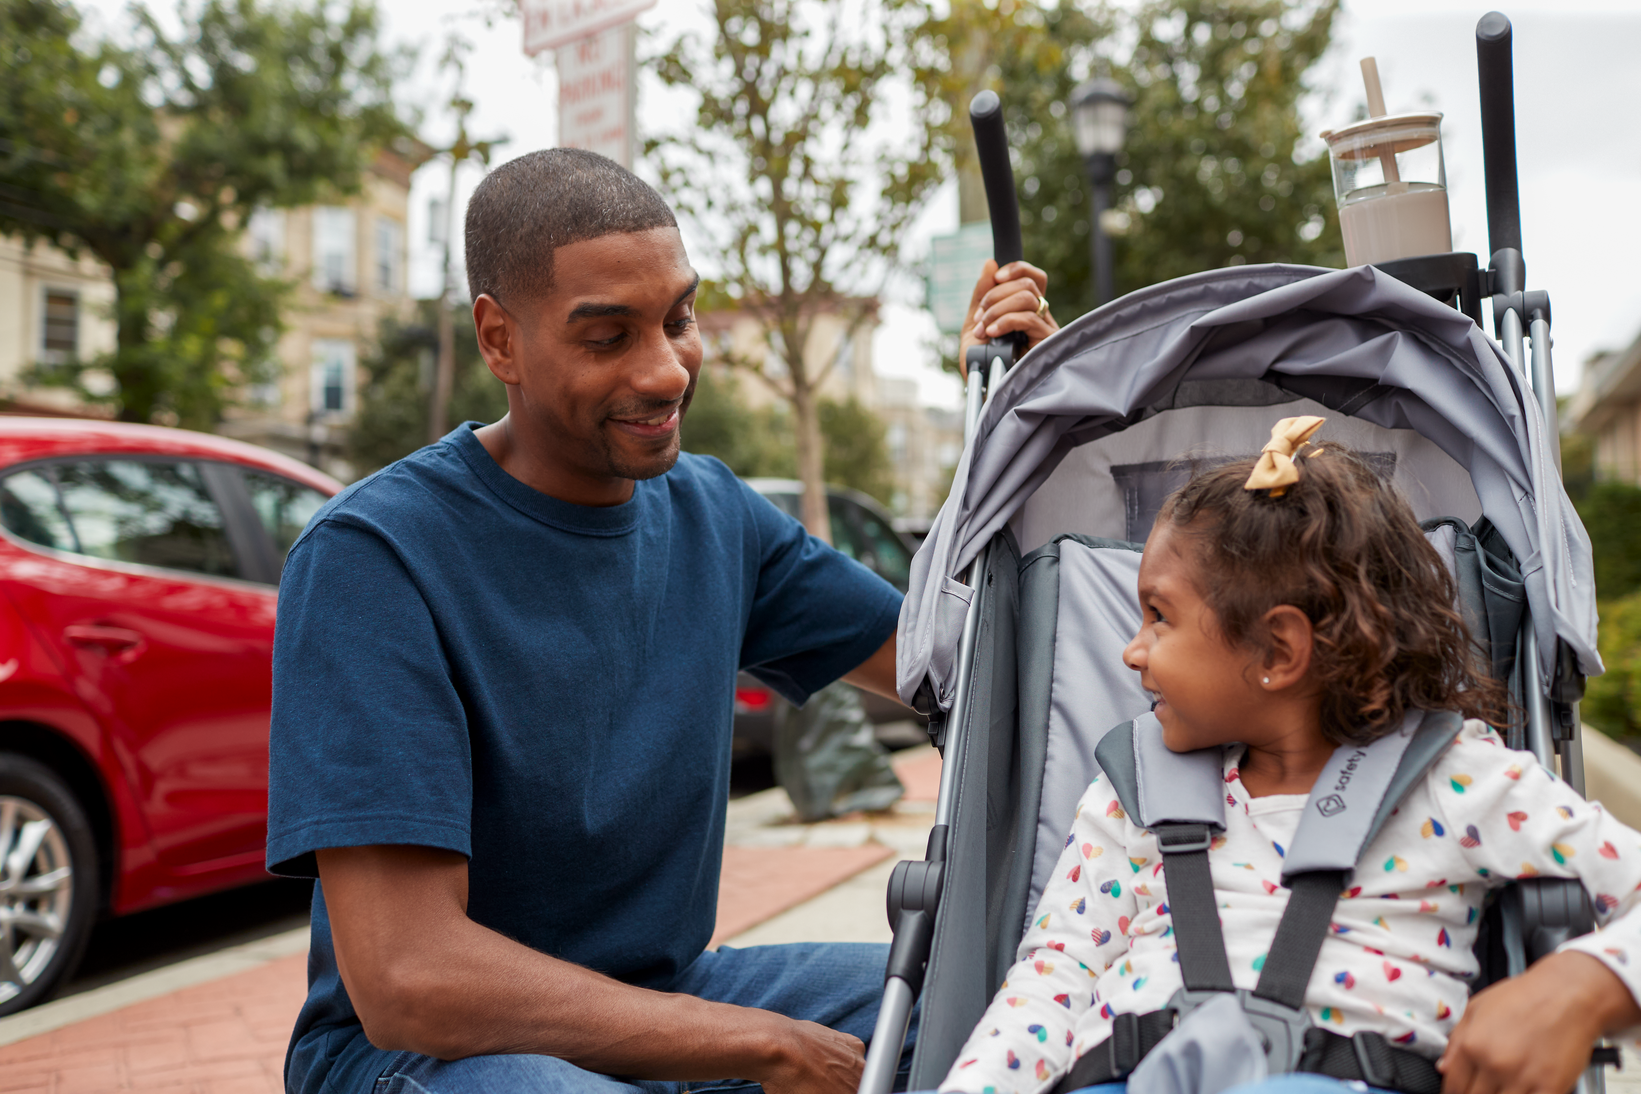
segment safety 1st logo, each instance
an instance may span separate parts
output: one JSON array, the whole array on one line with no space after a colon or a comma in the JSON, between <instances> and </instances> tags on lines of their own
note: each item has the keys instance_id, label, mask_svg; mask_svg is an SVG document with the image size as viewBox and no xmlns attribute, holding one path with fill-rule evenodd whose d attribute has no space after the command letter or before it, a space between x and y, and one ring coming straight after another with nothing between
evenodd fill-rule
<instances>
[{"instance_id":1,"label":"safety 1st logo","mask_svg":"<svg viewBox=\"0 0 1641 1094\"><path fill-rule=\"evenodd\" d=\"M1347 807L1343 795L1361 763L1367 756L1366 749L1358 749L1347 759L1331 793L1319 799L1316 803L1320 815L1324 817L1332 817L1345 811Z\"/></svg>"}]
</instances>

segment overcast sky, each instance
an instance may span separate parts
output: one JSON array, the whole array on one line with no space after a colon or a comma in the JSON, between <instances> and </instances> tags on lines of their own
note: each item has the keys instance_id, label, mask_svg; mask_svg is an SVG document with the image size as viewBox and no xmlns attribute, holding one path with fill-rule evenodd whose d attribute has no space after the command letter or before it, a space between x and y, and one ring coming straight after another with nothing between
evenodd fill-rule
<instances>
[{"instance_id":1,"label":"overcast sky","mask_svg":"<svg viewBox=\"0 0 1641 1094\"><path fill-rule=\"evenodd\" d=\"M1539 0L1507 9L1514 25L1517 122L1524 248L1530 287L1551 290L1558 385L1565 394L1577 382L1583 361L1595 351L1627 345L1641 329L1641 69L1641 0ZM1312 133L1348 121L1363 100L1357 58L1376 55L1389 110L1441 109L1455 249L1488 254L1473 29L1485 5L1442 0L1348 0L1331 52L1313 75L1319 91L1305 107ZM502 159L556 143L556 79L547 58L524 58L516 20L480 18L485 0L380 0L391 39L421 46L424 63L416 78L406 84L407 100L424 111L424 133L434 142L448 136L448 122L438 108L450 93L430 64L453 28L475 43L466 90L477 105L471 124L476 135L507 134ZM927 347L934 330L916 281L908 277L892 289L876 345L879 372L918 377L926 400L949 406L961 402L955 381L937 372ZM412 289L430 295L437 287L436 251L428 244L427 205L447 188L447 168L431 164L416 174L412 203ZM655 39L669 39L683 28L710 32L701 0L662 0L639 21ZM687 122L687 102L648 79L640 85L639 130L655 132ZM935 196L907 243L913 257L926 252L928 236L956 228L955 190L949 185ZM461 204L479 176L469 170L458 189ZM122 0L91 0L91 6L113 13Z\"/></svg>"}]
</instances>

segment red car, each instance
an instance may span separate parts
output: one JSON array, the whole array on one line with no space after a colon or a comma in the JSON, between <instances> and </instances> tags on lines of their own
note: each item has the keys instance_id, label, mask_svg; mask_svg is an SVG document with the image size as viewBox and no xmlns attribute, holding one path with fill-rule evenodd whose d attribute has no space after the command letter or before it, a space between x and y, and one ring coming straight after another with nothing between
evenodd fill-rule
<instances>
[{"instance_id":1,"label":"red car","mask_svg":"<svg viewBox=\"0 0 1641 1094\"><path fill-rule=\"evenodd\" d=\"M306 465L251 445L182 430L78 420L0 418L0 1016L42 1001L72 970L98 917L118 915L263 879L271 667L277 586L285 554L310 517L341 485Z\"/></svg>"}]
</instances>

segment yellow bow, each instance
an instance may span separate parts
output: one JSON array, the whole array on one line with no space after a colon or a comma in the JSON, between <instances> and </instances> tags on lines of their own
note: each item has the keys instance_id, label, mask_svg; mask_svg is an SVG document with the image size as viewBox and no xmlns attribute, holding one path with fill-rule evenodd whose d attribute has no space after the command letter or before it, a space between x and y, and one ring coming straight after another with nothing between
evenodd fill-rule
<instances>
[{"instance_id":1,"label":"yellow bow","mask_svg":"<svg viewBox=\"0 0 1641 1094\"><path fill-rule=\"evenodd\" d=\"M1292 456L1317 430L1324 422L1325 418L1314 416L1299 416L1281 419L1272 428L1270 441L1266 443L1255 467L1245 483L1245 490L1269 489L1271 497L1282 497L1288 488L1299 481L1299 473Z\"/></svg>"}]
</instances>

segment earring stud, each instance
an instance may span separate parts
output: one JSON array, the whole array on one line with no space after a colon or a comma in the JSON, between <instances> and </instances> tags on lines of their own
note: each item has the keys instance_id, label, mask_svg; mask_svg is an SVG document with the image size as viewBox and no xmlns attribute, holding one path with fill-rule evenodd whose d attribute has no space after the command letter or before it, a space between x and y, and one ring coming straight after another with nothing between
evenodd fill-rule
<instances>
[{"instance_id":1,"label":"earring stud","mask_svg":"<svg viewBox=\"0 0 1641 1094\"><path fill-rule=\"evenodd\" d=\"M1269 677L1267 676L1263 678L1263 682L1265 685L1269 685L1271 681Z\"/></svg>"}]
</instances>

